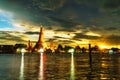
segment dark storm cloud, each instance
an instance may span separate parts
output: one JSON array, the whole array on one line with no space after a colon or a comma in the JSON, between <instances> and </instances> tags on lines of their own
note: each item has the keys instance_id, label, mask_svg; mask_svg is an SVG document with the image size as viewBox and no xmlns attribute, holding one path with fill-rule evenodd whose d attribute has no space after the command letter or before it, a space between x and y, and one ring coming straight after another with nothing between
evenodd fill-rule
<instances>
[{"instance_id":1,"label":"dark storm cloud","mask_svg":"<svg viewBox=\"0 0 120 80\"><path fill-rule=\"evenodd\" d=\"M106 42L109 42L109 44L116 45L120 44L120 35L110 35L106 37Z\"/></svg>"},{"instance_id":2,"label":"dark storm cloud","mask_svg":"<svg viewBox=\"0 0 120 80\"><path fill-rule=\"evenodd\" d=\"M39 32L25 32L24 34L32 35L37 34L38 36Z\"/></svg>"},{"instance_id":3,"label":"dark storm cloud","mask_svg":"<svg viewBox=\"0 0 120 80\"><path fill-rule=\"evenodd\" d=\"M109 31L114 31L119 29L115 27L106 27L108 28L104 28Z\"/></svg>"},{"instance_id":4,"label":"dark storm cloud","mask_svg":"<svg viewBox=\"0 0 120 80\"><path fill-rule=\"evenodd\" d=\"M101 8L101 7L105 9L107 8L114 9L119 7L119 0L105 0L107 1L101 0L103 1L97 0L90 0L92 1L86 0L51 0L53 1L49 0L8 0L10 1L5 0L1 0L0 2L1 8L4 8L10 11L14 11L17 14L16 17L27 20L29 23L29 21L35 23L35 24L39 24L42 23L44 25L55 25L55 23L59 23L62 27L73 27L81 23L82 24L86 24L90 25L95 23L91 21L91 18L94 18L102 16L100 12L99 13L99 8ZM52 22L53 20L53 24ZM97 4L94 4L95 3Z\"/></svg>"},{"instance_id":5,"label":"dark storm cloud","mask_svg":"<svg viewBox=\"0 0 120 80\"><path fill-rule=\"evenodd\" d=\"M62 42L64 44L74 43L74 41L70 40L66 40L62 41L64 40L59 40L59 42Z\"/></svg>"},{"instance_id":6,"label":"dark storm cloud","mask_svg":"<svg viewBox=\"0 0 120 80\"><path fill-rule=\"evenodd\" d=\"M98 26L93 25L87 28L91 31L97 31L95 32L100 31L101 31L105 28L102 28Z\"/></svg>"},{"instance_id":7,"label":"dark storm cloud","mask_svg":"<svg viewBox=\"0 0 120 80\"><path fill-rule=\"evenodd\" d=\"M102 37L94 36L86 35L83 33L76 33L73 39L90 39L91 40L96 39L100 39Z\"/></svg>"},{"instance_id":8,"label":"dark storm cloud","mask_svg":"<svg viewBox=\"0 0 120 80\"><path fill-rule=\"evenodd\" d=\"M51 38L53 39L48 39L47 42L49 42L57 40L58 39L53 38L55 39Z\"/></svg>"},{"instance_id":9,"label":"dark storm cloud","mask_svg":"<svg viewBox=\"0 0 120 80\"><path fill-rule=\"evenodd\" d=\"M14 19L14 20L24 22L24 21L29 22L34 24L38 24L39 25L44 22L45 24L47 21L45 15L44 16L44 11L41 10L43 9L37 8L39 7L34 5L32 0L13 0L5 1L6 0L0 2L0 6L1 8L14 13L15 14ZM9 2L10 1L12 2ZM2 5L3 4L5 5Z\"/></svg>"},{"instance_id":10,"label":"dark storm cloud","mask_svg":"<svg viewBox=\"0 0 120 80\"><path fill-rule=\"evenodd\" d=\"M87 27L87 29L84 29L83 32L85 33L89 31L95 32L100 34L104 32L112 32L113 33L119 31L119 28L117 27L109 27L105 26L107 27L102 26L98 26L92 25L94 26Z\"/></svg>"},{"instance_id":11,"label":"dark storm cloud","mask_svg":"<svg viewBox=\"0 0 120 80\"><path fill-rule=\"evenodd\" d=\"M10 11L14 11L17 15L15 16L18 18L24 19L38 24L43 23L41 24L50 25L54 25L54 23L50 23L50 21L48 20L52 20L60 24L62 25L60 26L67 27L72 27L76 25L76 24L80 24L78 23L79 21L78 22L79 19L81 23L82 22L86 20L88 20L89 23L89 19L87 18L93 17L97 14L98 14L97 10L93 8L89 8L88 6L82 5L77 4L75 1L69 0L71 1L67 0L59 1L54 0L50 1L51 0L46 1L34 0L9 0L11 1L9 4L9 1L3 1L3 0L0 2L6 4L1 6L3 7L4 5L4 8ZM49 10L52 9L54 10ZM49 17L50 19L48 19ZM84 15L86 16L83 16Z\"/></svg>"},{"instance_id":12,"label":"dark storm cloud","mask_svg":"<svg viewBox=\"0 0 120 80\"><path fill-rule=\"evenodd\" d=\"M91 6L95 6L93 7L97 6L95 7L100 7L108 9L114 9L119 7L120 5L120 0L74 0L81 4L85 4Z\"/></svg>"},{"instance_id":13,"label":"dark storm cloud","mask_svg":"<svg viewBox=\"0 0 120 80\"><path fill-rule=\"evenodd\" d=\"M46 29L50 30L54 30L56 32L68 32L68 33L72 32L76 32L76 30L80 30L83 29L83 28L79 26L67 27L60 27L62 26L58 27L54 26L50 26L46 28Z\"/></svg>"},{"instance_id":14,"label":"dark storm cloud","mask_svg":"<svg viewBox=\"0 0 120 80\"><path fill-rule=\"evenodd\" d=\"M59 39L57 40L61 39L64 40L65 39L70 39L68 38L67 38L59 36L54 36L54 39ZM68 40L68 41L69 41L70 40Z\"/></svg>"},{"instance_id":15,"label":"dark storm cloud","mask_svg":"<svg viewBox=\"0 0 120 80\"><path fill-rule=\"evenodd\" d=\"M106 36L106 34L118 33L119 35L120 25L120 4L120 0L0 0L0 9L12 12L15 14L14 19L14 21L19 21L25 23L39 25L47 26L48 28L45 29L49 29L49 28L57 32L57 31L70 32L75 32L76 30L80 30L83 32L81 33L76 33L76 36L73 38L76 39L98 39L101 37L95 36L86 35L83 33L89 32L89 31L101 34L107 33L103 36ZM26 32L23 34L27 34L29 35L34 34L38 34L38 32ZM63 37L55 36L55 39L61 38ZM49 27L54 26L58 28L51 28ZM82 27L75 27L79 25L82 25ZM21 38L17 37L15 38L21 40ZM14 35L13 38L15 37ZM6 37L5 35L4 37ZM110 39L112 39L111 37Z\"/></svg>"},{"instance_id":16,"label":"dark storm cloud","mask_svg":"<svg viewBox=\"0 0 120 80\"><path fill-rule=\"evenodd\" d=\"M57 37L56 35L56 38L52 39L48 39L47 42L51 42L52 40L56 45L56 43L59 44L65 44L63 45L73 43L75 42L71 40L59 40L64 38L60 37Z\"/></svg>"},{"instance_id":17,"label":"dark storm cloud","mask_svg":"<svg viewBox=\"0 0 120 80\"><path fill-rule=\"evenodd\" d=\"M65 19L54 17L49 17L50 19L58 23L63 27L70 28L80 24L81 23L75 22L69 19Z\"/></svg>"},{"instance_id":18,"label":"dark storm cloud","mask_svg":"<svg viewBox=\"0 0 120 80\"><path fill-rule=\"evenodd\" d=\"M0 37L1 40L6 40L10 41L8 40L17 41L25 41L20 37L22 36L14 36L8 33L12 33L10 31L4 32L6 31L0 31L1 36ZM15 32L13 33L18 33L16 32Z\"/></svg>"},{"instance_id":19,"label":"dark storm cloud","mask_svg":"<svg viewBox=\"0 0 120 80\"><path fill-rule=\"evenodd\" d=\"M115 39L120 41L120 35L110 35L106 38L109 39Z\"/></svg>"},{"instance_id":20,"label":"dark storm cloud","mask_svg":"<svg viewBox=\"0 0 120 80\"><path fill-rule=\"evenodd\" d=\"M55 39L66 39L66 38L58 36L54 36Z\"/></svg>"},{"instance_id":21,"label":"dark storm cloud","mask_svg":"<svg viewBox=\"0 0 120 80\"><path fill-rule=\"evenodd\" d=\"M38 8L49 9L47 10L52 10L62 7L66 1L67 0L51 0L53 1L49 0L40 0L42 1L38 0L33 0L33 4L37 5L38 6L40 7Z\"/></svg>"},{"instance_id":22,"label":"dark storm cloud","mask_svg":"<svg viewBox=\"0 0 120 80\"><path fill-rule=\"evenodd\" d=\"M73 29L76 27L72 27L68 29L68 28L57 29L54 31L59 32L69 32L67 33L71 32L75 32L77 30Z\"/></svg>"},{"instance_id":23,"label":"dark storm cloud","mask_svg":"<svg viewBox=\"0 0 120 80\"><path fill-rule=\"evenodd\" d=\"M115 9L119 7L120 1L120 0L90 0L92 1L86 0L51 0L53 1L49 0L8 0L10 1L4 0L0 0L1 5L0 7L2 7L8 9L10 12L11 10L13 11L20 15L22 15L18 18L27 18L27 20L38 24L42 23L46 25L49 24L53 25L54 23L53 24L49 22L50 21L46 18L49 18L54 21L59 23L60 24L65 27L69 27L74 26L79 23L83 23L92 24L94 23L90 21L90 18L95 18L99 16L101 16L99 10L99 8L109 9L113 10L113 8ZM16 16L18 17L18 15Z\"/></svg>"},{"instance_id":24,"label":"dark storm cloud","mask_svg":"<svg viewBox=\"0 0 120 80\"><path fill-rule=\"evenodd\" d=\"M119 8L120 6L120 0L106 0L106 3L104 5L105 8L112 9Z\"/></svg>"}]
</instances>

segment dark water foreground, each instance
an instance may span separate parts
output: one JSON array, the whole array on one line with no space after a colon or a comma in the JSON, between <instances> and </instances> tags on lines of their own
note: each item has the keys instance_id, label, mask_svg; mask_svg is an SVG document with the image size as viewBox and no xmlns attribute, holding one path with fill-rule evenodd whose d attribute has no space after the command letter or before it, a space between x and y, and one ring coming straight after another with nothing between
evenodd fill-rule
<instances>
[{"instance_id":1,"label":"dark water foreground","mask_svg":"<svg viewBox=\"0 0 120 80\"><path fill-rule=\"evenodd\" d=\"M89 64L89 59L88 54L78 54L74 55L70 54L26 54L23 56L20 54L0 54L0 80L120 80L120 54L92 54L92 63L91 68Z\"/></svg>"}]
</instances>

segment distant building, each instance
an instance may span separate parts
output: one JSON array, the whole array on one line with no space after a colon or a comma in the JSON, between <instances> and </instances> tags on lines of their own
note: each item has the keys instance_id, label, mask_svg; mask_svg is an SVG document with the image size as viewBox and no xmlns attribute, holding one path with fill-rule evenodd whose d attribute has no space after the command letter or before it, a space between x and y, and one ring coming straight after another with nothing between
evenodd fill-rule
<instances>
[{"instance_id":1,"label":"distant building","mask_svg":"<svg viewBox=\"0 0 120 80\"><path fill-rule=\"evenodd\" d=\"M15 53L15 50L13 45L0 45L0 53L4 54L7 53L11 54Z\"/></svg>"}]
</instances>

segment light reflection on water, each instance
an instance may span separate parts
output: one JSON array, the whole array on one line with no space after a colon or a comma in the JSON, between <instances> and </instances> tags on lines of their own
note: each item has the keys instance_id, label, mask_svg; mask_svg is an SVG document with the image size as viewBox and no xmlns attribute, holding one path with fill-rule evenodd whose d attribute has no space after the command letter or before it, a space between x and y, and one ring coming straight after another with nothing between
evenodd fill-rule
<instances>
[{"instance_id":1,"label":"light reflection on water","mask_svg":"<svg viewBox=\"0 0 120 80\"><path fill-rule=\"evenodd\" d=\"M19 80L24 80L24 53L22 53L21 60L20 71L20 75Z\"/></svg>"},{"instance_id":2,"label":"light reflection on water","mask_svg":"<svg viewBox=\"0 0 120 80\"><path fill-rule=\"evenodd\" d=\"M75 80L75 72L74 65L75 67L74 60L74 53L71 53L71 68L70 73L71 71L70 76L70 80Z\"/></svg>"},{"instance_id":3,"label":"light reflection on water","mask_svg":"<svg viewBox=\"0 0 120 80\"><path fill-rule=\"evenodd\" d=\"M40 53L40 59L39 63L40 61L39 66L39 70L38 75L39 73L38 77L38 80L45 80L44 72L45 64L45 60L46 56L42 53Z\"/></svg>"},{"instance_id":4,"label":"light reflection on water","mask_svg":"<svg viewBox=\"0 0 120 80\"><path fill-rule=\"evenodd\" d=\"M18 54L0 54L0 80L120 80L120 54L99 54L92 54L92 63L91 67L90 67L88 54L26 54L22 55Z\"/></svg>"}]
</instances>

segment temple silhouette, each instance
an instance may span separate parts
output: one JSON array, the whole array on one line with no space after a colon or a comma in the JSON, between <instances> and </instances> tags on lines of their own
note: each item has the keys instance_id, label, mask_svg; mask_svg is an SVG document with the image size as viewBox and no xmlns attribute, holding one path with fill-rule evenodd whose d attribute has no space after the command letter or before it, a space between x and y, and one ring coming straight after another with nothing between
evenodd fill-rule
<instances>
[{"instance_id":1,"label":"temple silhouette","mask_svg":"<svg viewBox=\"0 0 120 80\"><path fill-rule=\"evenodd\" d=\"M25 49L29 52L33 51L32 50L32 44L30 40L29 39L27 49Z\"/></svg>"},{"instance_id":2,"label":"temple silhouette","mask_svg":"<svg viewBox=\"0 0 120 80\"><path fill-rule=\"evenodd\" d=\"M44 38L43 27L40 27L40 29L39 38L37 42L33 48L33 50L31 51L35 52L39 50L40 50L40 48L44 49Z\"/></svg>"}]
</instances>

